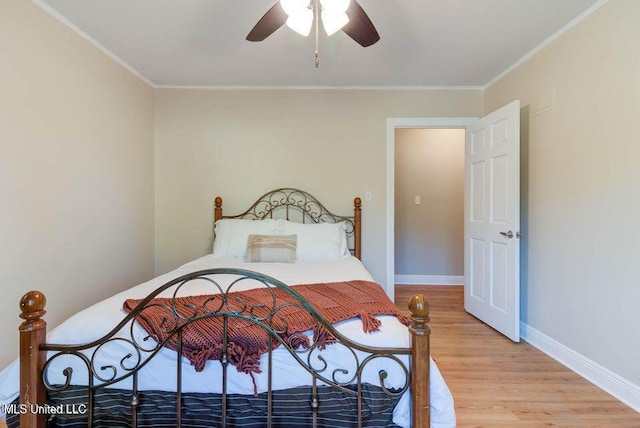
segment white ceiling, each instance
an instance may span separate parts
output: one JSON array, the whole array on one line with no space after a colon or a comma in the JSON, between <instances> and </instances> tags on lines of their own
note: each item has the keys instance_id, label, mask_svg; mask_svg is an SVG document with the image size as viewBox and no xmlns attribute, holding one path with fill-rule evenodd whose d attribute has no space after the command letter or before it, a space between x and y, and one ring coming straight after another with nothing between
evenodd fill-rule
<instances>
[{"instance_id":1,"label":"white ceiling","mask_svg":"<svg viewBox=\"0 0 640 428\"><path fill-rule=\"evenodd\" d=\"M257 21L278 0L33 0L101 45L156 86L313 87L483 87L527 54L590 8L604 0L359 0L381 35L381 40L371 47L362 48L342 32L330 37L320 32L320 69L314 69L314 37L304 38L285 26L261 43L247 42L245 37Z\"/></svg>"}]
</instances>

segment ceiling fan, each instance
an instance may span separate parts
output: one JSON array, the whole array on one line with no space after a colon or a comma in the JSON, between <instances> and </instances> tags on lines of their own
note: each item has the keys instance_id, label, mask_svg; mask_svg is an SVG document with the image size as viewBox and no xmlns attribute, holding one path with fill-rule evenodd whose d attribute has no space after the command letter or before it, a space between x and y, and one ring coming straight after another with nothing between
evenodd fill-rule
<instances>
[{"instance_id":1,"label":"ceiling fan","mask_svg":"<svg viewBox=\"0 0 640 428\"><path fill-rule=\"evenodd\" d=\"M302 35L307 36L315 22L316 50L316 68L318 64L317 51L319 22L321 17L323 26L329 36L340 29L364 48L370 46L380 40L379 34L371 21L361 6L354 0L280 0L266 12L245 38L249 41L257 42L265 39L285 24Z\"/></svg>"}]
</instances>

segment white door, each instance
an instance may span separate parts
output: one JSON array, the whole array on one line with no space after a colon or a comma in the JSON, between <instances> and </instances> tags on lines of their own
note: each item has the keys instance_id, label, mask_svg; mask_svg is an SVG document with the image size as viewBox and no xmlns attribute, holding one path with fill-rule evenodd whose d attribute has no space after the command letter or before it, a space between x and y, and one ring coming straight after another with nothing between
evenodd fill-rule
<instances>
[{"instance_id":1,"label":"white door","mask_svg":"<svg viewBox=\"0 0 640 428\"><path fill-rule=\"evenodd\" d=\"M472 314L514 341L518 342L520 338L519 235L520 220L519 216L520 162L520 101L514 101L472 124L467 128L465 154L465 254L464 258L465 268L465 310Z\"/></svg>"}]
</instances>

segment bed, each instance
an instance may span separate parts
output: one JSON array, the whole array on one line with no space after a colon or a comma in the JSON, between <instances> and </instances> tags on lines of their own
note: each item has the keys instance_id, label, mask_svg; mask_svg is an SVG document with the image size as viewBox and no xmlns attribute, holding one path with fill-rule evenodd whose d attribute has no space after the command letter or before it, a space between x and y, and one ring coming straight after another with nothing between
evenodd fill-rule
<instances>
[{"instance_id":1,"label":"bed","mask_svg":"<svg viewBox=\"0 0 640 428\"><path fill-rule=\"evenodd\" d=\"M214 252L105 300L77 314L46 335L45 296L34 290L21 299L20 358L0 374L0 399L9 426L110 427L116 426L229 427L456 427L452 396L429 354L428 304L422 295L410 299L410 320L399 313L361 263L361 201L355 198L353 216L333 215L315 197L299 189L285 188L266 193L240 215L223 216L221 197L216 198L214 212L215 229Z\"/></svg>"}]
</instances>

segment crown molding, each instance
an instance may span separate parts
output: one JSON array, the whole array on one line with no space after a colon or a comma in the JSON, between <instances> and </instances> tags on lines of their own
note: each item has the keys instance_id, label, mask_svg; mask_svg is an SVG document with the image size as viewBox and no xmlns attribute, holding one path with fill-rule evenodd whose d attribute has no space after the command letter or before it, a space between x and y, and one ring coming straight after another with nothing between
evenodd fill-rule
<instances>
[{"instance_id":1,"label":"crown molding","mask_svg":"<svg viewBox=\"0 0 640 428\"><path fill-rule=\"evenodd\" d=\"M177 89L200 90L269 90L351 90L355 91L362 90L376 90L383 91L387 90L408 91L431 90L429 91L440 90L484 90L485 86L288 86L284 85L262 86L236 85L155 85L155 89Z\"/></svg>"},{"instance_id":2,"label":"crown molding","mask_svg":"<svg viewBox=\"0 0 640 428\"><path fill-rule=\"evenodd\" d=\"M599 0L556 32L548 37L542 42L498 75L485 85L482 88L486 90L491 86L532 57L576 25L595 12L608 2L608 0Z\"/></svg>"},{"instance_id":3,"label":"crown molding","mask_svg":"<svg viewBox=\"0 0 640 428\"><path fill-rule=\"evenodd\" d=\"M86 40L111 59L129 71L135 76L140 79L148 85L155 88L155 84L137 70L127 63L85 32L79 28L65 17L58 11L42 0L30 0L44 11L71 29L81 37Z\"/></svg>"}]
</instances>

